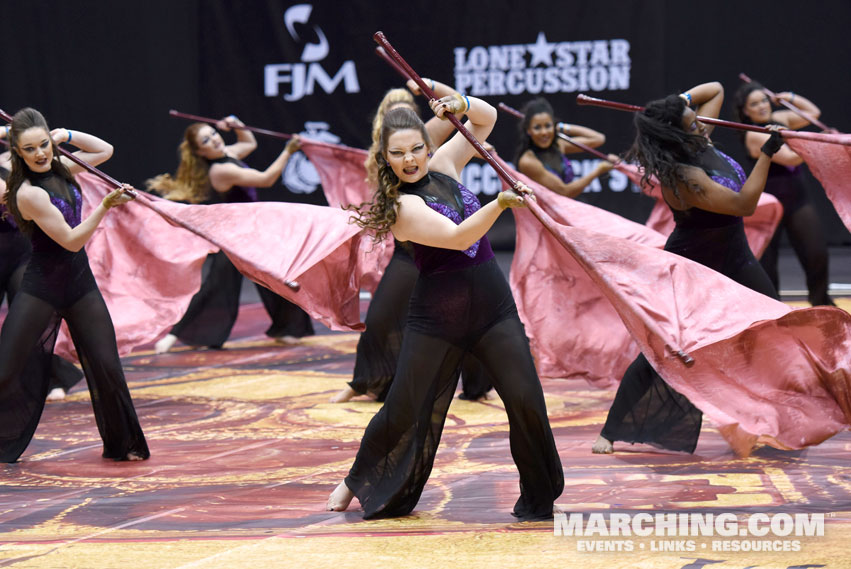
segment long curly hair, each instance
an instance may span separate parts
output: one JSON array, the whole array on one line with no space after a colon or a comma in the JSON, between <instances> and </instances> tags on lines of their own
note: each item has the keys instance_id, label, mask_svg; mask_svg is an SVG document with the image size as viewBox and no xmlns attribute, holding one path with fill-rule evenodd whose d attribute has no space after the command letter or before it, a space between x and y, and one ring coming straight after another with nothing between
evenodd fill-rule
<instances>
[{"instance_id":1,"label":"long curly hair","mask_svg":"<svg viewBox=\"0 0 851 569\"><path fill-rule=\"evenodd\" d=\"M397 216L396 208L399 202L399 189L401 182L385 158L389 138L396 131L413 129L420 132L430 152L432 144L424 124L417 114L411 108L399 107L385 113L377 142L370 150L368 161L374 164L377 174L377 187L372 202L365 202L357 206L352 205L345 208L357 214L350 219L361 227L375 231L374 241L379 241L390 231L390 227L396 222Z\"/></svg>"},{"instance_id":2,"label":"long curly hair","mask_svg":"<svg viewBox=\"0 0 851 569\"><path fill-rule=\"evenodd\" d=\"M194 204L203 202L208 198L210 188L209 175L209 162L197 154L198 148L197 136L200 129L206 125L206 123L193 123L186 128L183 141L178 146L179 163L175 177L168 174L159 175L146 181L146 187L167 199Z\"/></svg>"},{"instance_id":3,"label":"long curly hair","mask_svg":"<svg viewBox=\"0 0 851 569\"><path fill-rule=\"evenodd\" d=\"M370 188L376 188L378 183L378 168L372 156L377 150L384 117L391 107L401 106L405 106L409 108L419 115L419 111L412 94L409 90L401 88L395 88L388 91L383 98L378 107L372 122L371 143L368 156L364 163L367 173L366 181Z\"/></svg>"},{"instance_id":4,"label":"long curly hair","mask_svg":"<svg viewBox=\"0 0 851 569\"><path fill-rule=\"evenodd\" d=\"M519 163L520 158L526 151L537 147L528 133L529 126L533 117L538 114L545 113L549 114L555 125L556 119L552 106L546 99L539 97L529 101L520 109L523 114L523 118L519 126L519 143L515 158L515 164ZM560 154L557 137L558 136L554 136L550 146L539 151L545 153L555 152Z\"/></svg>"},{"instance_id":5,"label":"long curly hair","mask_svg":"<svg viewBox=\"0 0 851 569\"><path fill-rule=\"evenodd\" d=\"M59 148L50 135L50 129L44 116L38 111L32 108L24 108L14 114L10 127L9 136L11 169L7 181L7 190L6 205L9 211L13 216L17 225L21 231L28 234L32 232L34 222L23 218L17 204L17 192L24 181L29 179L32 173L19 153L18 141L22 133L31 128L43 128L51 142L53 154L51 165L51 171L75 186L76 182L69 170L61 161Z\"/></svg>"},{"instance_id":6,"label":"long curly hair","mask_svg":"<svg viewBox=\"0 0 851 569\"><path fill-rule=\"evenodd\" d=\"M647 104L645 110L635 114L634 122L637 132L636 137L626 156L627 160L638 162L643 173L641 182L649 186L651 178L655 176L663 186L671 189L679 199L678 186L685 181L681 165L697 163L697 155L706 149L709 142L704 136L687 133L682 126L682 115L687 105L681 96L669 95L663 99L655 100Z\"/></svg>"}]
</instances>

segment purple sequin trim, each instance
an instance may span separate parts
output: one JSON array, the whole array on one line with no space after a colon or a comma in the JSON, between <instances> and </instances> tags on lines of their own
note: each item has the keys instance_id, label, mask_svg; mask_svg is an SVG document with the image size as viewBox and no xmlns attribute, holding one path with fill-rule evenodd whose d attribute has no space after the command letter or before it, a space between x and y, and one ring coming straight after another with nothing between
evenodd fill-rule
<instances>
[{"instance_id":1,"label":"purple sequin trim","mask_svg":"<svg viewBox=\"0 0 851 569\"><path fill-rule=\"evenodd\" d=\"M458 188L461 194L464 207L464 217L462 218L456 210L444 204L437 202L426 202L429 207L453 221L457 225L481 208L480 203L474 194L465 187L459 183ZM481 240L480 239L462 253L471 258L476 258Z\"/></svg>"},{"instance_id":2,"label":"purple sequin trim","mask_svg":"<svg viewBox=\"0 0 851 569\"><path fill-rule=\"evenodd\" d=\"M721 152L716 149L717 153L726 160L735 171L738 178L738 180L733 180L729 178L721 176L711 176L712 180L738 193L742 187L747 178L743 169L734 159Z\"/></svg>"},{"instance_id":3,"label":"purple sequin trim","mask_svg":"<svg viewBox=\"0 0 851 569\"><path fill-rule=\"evenodd\" d=\"M575 175L570 160L564 155L562 155L562 160L564 165L564 169L561 177L564 183L569 183L574 180Z\"/></svg>"},{"instance_id":4,"label":"purple sequin trim","mask_svg":"<svg viewBox=\"0 0 851 569\"><path fill-rule=\"evenodd\" d=\"M51 196L49 201L62 212L64 218L70 227L76 227L81 222L81 196L79 191L75 186L70 186L74 194L74 205L71 204L56 196Z\"/></svg>"}]
</instances>

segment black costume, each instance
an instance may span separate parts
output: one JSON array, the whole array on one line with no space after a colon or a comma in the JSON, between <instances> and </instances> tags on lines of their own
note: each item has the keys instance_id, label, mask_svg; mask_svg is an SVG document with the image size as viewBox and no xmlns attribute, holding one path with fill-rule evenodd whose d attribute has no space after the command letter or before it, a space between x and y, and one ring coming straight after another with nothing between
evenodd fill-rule
<instances>
[{"instance_id":1,"label":"black costume","mask_svg":"<svg viewBox=\"0 0 851 569\"><path fill-rule=\"evenodd\" d=\"M702 423L702 413L685 397L668 386L651 365L642 353L626 370L600 436L610 441L641 442L672 450L694 452ZM666 243L665 250L678 254L720 272L742 285L776 299L777 293L761 266L752 253L747 242L741 217L719 214L693 207L686 210L672 210L676 226ZM715 181L735 191L739 191L747 178L738 163L710 146L698 156L697 164Z\"/></svg>"},{"instance_id":2,"label":"black costume","mask_svg":"<svg viewBox=\"0 0 851 569\"><path fill-rule=\"evenodd\" d=\"M413 244L414 257L420 273L411 298L397 369L384 405L366 428L357 457L344 483L360 500L367 518L407 515L414 509L429 476L445 420L457 383L459 364L466 353L472 353L486 367L505 406L509 421L511 452L520 473L520 495L513 514L523 519L552 517L553 502L563 490L563 472L549 424L543 394L521 321L505 278L496 263L487 238L483 238L464 252ZM480 208L477 198L452 178L439 173L429 173L415 184L403 184L399 191L421 197L432 208L458 223Z\"/></svg>"},{"instance_id":3,"label":"black costume","mask_svg":"<svg viewBox=\"0 0 851 569\"><path fill-rule=\"evenodd\" d=\"M243 277L224 252L220 251L208 256L207 262L209 269L200 289L192 298L185 314L170 332L187 345L220 348L228 338L238 316L239 300ZM258 293L272 322L265 335L275 338L286 336L301 337L313 335L314 331L310 316L299 307L261 285L256 285ZM207 203L236 203L255 202L257 197L255 188L235 186L223 193L213 192ZM233 163L245 168L245 163L232 157L224 157L211 162L216 163Z\"/></svg>"},{"instance_id":4,"label":"black costume","mask_svg":"<svg viewBox=\"0 0 851 569\"><path fill-rule=\"evenodd\" d=\"M783 228L787 232L790 242L805 273L809 302L813 305L835 305L828 293L828 254L827 245L818 215L807 194L801 166L796 166L791 168L772 162L770 166L764 191L775 196L783 207L783 217L773 237L760 258L760 262L769 276L775 288L779 290L778 261L779 245Z\"/></svg>"},{"instance_id":5,"label":"black costume","mask_svg":"<svg viewBox=\"0 0 851 569\"><path fill-rule=\"evenodd\" d=\"M31 254L30 240L19 231L14 219L4 206L0 204L0 303L4 294L9 307L21 286L25 269ZM83 373L70 362L56 355L51 355L49 373L50 379L49 390L60 388L66 392L83 378ZM0 166L0 177L4 180L8 177L9 171Z\"/></svg>"},{"instance_id":6,"label":"black costume","mask_svg":"<svg viewBox=\"0 0 851 569\"><path fill-rule=\"evenodd\" d=\"M0 333L0 462L15 462L29 443L38 424L49 388L46 371L60 317L66 321L87 380L98 429L104 442L103 457L125 461L129 452L145 459L150 454L129 393L119 358L113 325L109 313L90 269L85 251L72 252L59 245L33 223L31 238L32 255L24 273L21 288L11 306ZM28 177L33 184L44 189L72 228L81 222L81 193L58 173L30 173ZM31 353L34 346L39 346L44 356L38 358L22 356Z\"/></svg>"}]
</instances>

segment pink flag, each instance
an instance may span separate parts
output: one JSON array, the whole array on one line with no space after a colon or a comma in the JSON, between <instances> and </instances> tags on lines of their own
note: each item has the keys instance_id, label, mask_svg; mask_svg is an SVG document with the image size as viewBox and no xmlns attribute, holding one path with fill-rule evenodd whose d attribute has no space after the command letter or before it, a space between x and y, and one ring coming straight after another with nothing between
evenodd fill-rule
<instances>
[{"instance_id":1,"label":"pink flag","mask_svg":"<svg viewBox=\"0 0 851 569\"><path fill-rule=\"evenodd\" d=\"M111 314L116 332L116 338L121 355L129 353L134 347L152 342L168 330L184 313L193 295L199 290L201 283L201 268L208 253L214 252L219 249L206 240L182 229L174 227L152 210L132 203L110 211L87 244L86 249L92 271ZM84 172L75 176L83 195L83 218L87 217L113 187L94 175ZM56 345L56 352L66 357L77 358L64 324Z\"/></svg>"},{"instance_id":2,"label":"pink flag","mask_svg":"<svg viewBox=\"0 0 851 569\"><path fill-rule=\"evenodd\" d=\"M544 377L582 378L599 387L606 388L617 384L631 361L638 355L639 351L611 304L572 256L543 229L539 221L528 211L514 209L517 237L510 275L512 289L521 319L524 323L540 375ZM561 224L597 231L660 249L664 246L665 238L652 230L602 209L558 195L511 168L497 156L503 167L532 188L540 199L540 205Z\"/></svg>"},{"instance_id":3,"label":"pink flag","mask_svg":"<svg viewBox=\"0 0 851 569\"><path fill-rule=\"evenodd\" d=\"M340 145L318 142L303 138L301 148L319 174L324 194L330 206L336 208L368 202L373 198L374 190L367 185L366 178L367 174L364 164L368 153L363 150ZM393 254L394 247L393 240L389 237L376 244L368 239L364 239L361 254L361 262L364 268L362 283L363 288L373 292Z\"/></svg>"},{"instance_id":4,"label":"pink flag","mask_svg":"<svg viewBox=\"0 0 851 569\"><path fill-rule=\"evenodd\" d=\"M827 196L833 204L842 221L847 228L851 231L851 145L851 134L820 134L821 137L827 137L845 144L838 144L823 142L818 139L812 140L804 138L786 138L785 142L806 162L813 175L821 182ZM796 135L806 134L800 132Z\"/></svg>"},{"instance_id":5,"label":"pink flag","mask_svg":"<svg viewBox=\"0 0 851 569\"><path fill-rule=\"evenodd\" d=\"M359 307L359 292L368 240L358 227L348 222L350 214L342 210L311 205L265 202L186 206L139 192L137 200L110 212L86 247L92 269L114 322L120 354L129 353L134 347L154 341L180 319L201 282L201 267L207 254L222 249L242 274L300 306L314 318L330 328L340 330L362 330ZM84 173L77 176L84 196L83 217L87 216L111 188L98 178ZM63 326L56 348L57 354L74 357L73 347ZM283 282L297 280L301 288L297 293Z\"/></svg>"},{"instance_id":6,"label":"pink flag","mask_svg":"<svg viewBox=\"0 0 851 569\"><path fill-rule=\"evenodd\" d=\"M738 453L746 456L758 441L780 448L800 448L820 442L850 426L851 409L851 316L837 308L819 307L796 310L738 284L718 272L674 254L601 233L555 223L537 203L528 204L552 228L554 240L566 248L613 305L644 354L669 385L684 395L716 425ZM584 335L584 329L564 320L558 334Z\"/></svg>"},{"instance_id":7,"label":"pink flag","mask_svg":"<svg viewBox=\"0 0 851 569\"><path fill-rule=\"evenodd\" d=\"M318 321L335 330L363 330L359 308L359 291L364 268L364 242L368 239L359 227L349 222L350 212L322 206L276 202L233 203L207 205L185 205L140 194L138 200L146 200L146 205L166 218L185 227L202 236L224 251L240 272L253 281L266 287L299 306ZM301 287L298 293L284 283L297 280Z\"/></svg>"}]
</instances>

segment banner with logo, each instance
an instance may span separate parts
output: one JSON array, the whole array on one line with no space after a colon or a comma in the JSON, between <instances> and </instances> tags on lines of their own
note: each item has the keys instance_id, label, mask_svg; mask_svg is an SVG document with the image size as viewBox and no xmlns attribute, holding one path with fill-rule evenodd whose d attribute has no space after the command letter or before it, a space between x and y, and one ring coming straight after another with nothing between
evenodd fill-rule
<instances>
[{"instance_id":1,"label":"banner with logo","mask_svg":"<svg viewBox=\"0 0 851 569\"><path fill-rule=\"evenodd\" d=\"M639 4L604 19L595 14L579 15L569 4L553 3L544 8L523 8L522 17L482 20L482 14L510 14L517 9L510 2L472 2L459 4L451 17L443 12L417 12L414 19L409 6L356 2L341 3L322 1L296 4L272 0L251 3L203 2L200 21L202 70L200 76L203 112L217 116L235 112L244 122L362 148L368 147L372 114L386 90L403 85L403 79L375 54L374 31L381 30L418 73L454 86L460 91L496 104L502 102L517 108L533 97L546 96L564 122L585 125L608 134L604 151L623 152L629 143L629 116L575 105L575 95L580 92L624 100L643 100L656 95L663 76L662 60L648 55L662 50L662 36L648 36L640 32L664 16L661 4ZM621 173L614 172L605 179L595 181L586 191L586 199L637 217L646 216L649 206ZM284 176L286 200L322 203L317 174L301 155L288 166ZM463 182L486 202L502 188L493 170L482 161L472 161L463 174ZM518 140L518 119L502 113L490 141L504 158L512 162ZM250 159L258 168L274 158L281 145L270 138ZM594 168L597 160L577 153L573 166L578 174ZM640 45L637 59L633 45ZM636 73L644 79L633 82Z\"/></svg>"}]
</instances>

